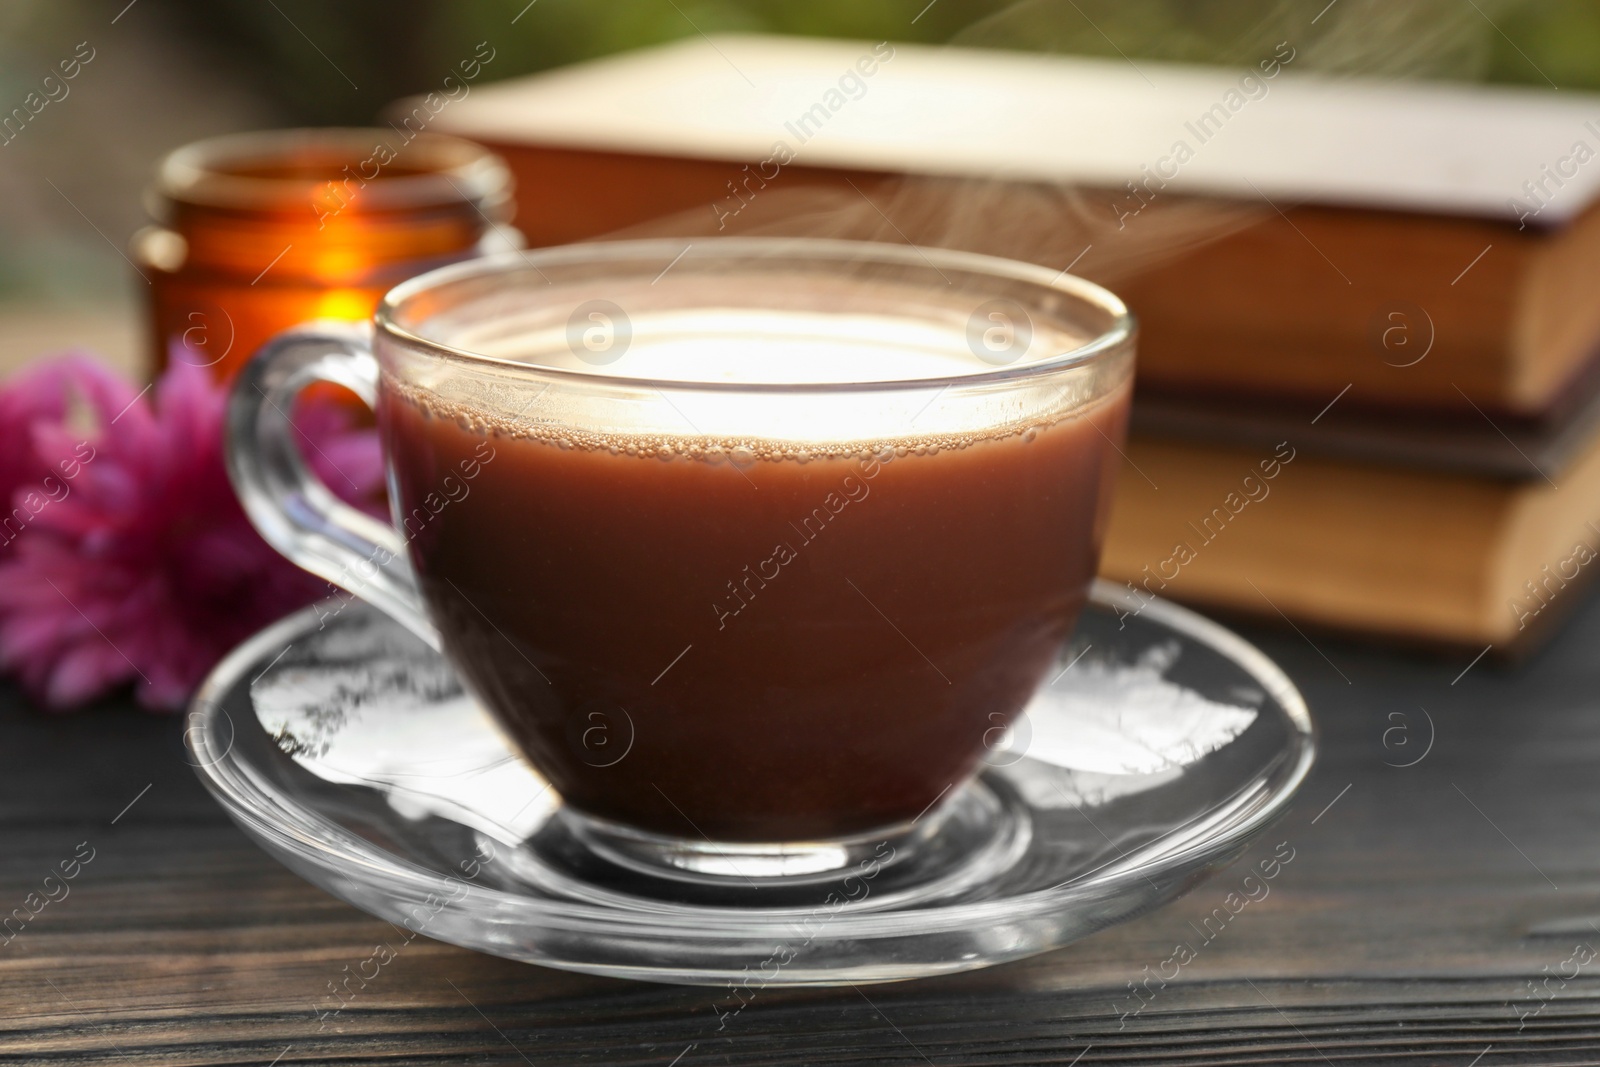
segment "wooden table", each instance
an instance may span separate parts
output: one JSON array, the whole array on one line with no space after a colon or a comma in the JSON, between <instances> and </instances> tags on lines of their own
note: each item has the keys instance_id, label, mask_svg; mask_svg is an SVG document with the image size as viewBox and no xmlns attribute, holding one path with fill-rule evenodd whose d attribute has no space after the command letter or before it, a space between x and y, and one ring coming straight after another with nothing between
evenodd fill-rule
<instances>
[{"instance_id":1,"label":"wooden table","mask_svg":"<svg viewBox=\"0 0 1600 1067\"><path fill-rule=\"evenodd\" d=\"M1413 1059L1426 1064L1600 1063L1600 603L1583 609L1551 650L1518 670L1390 654L1290 632L1249 631L1302 684L1323 727L1322 760L1292 813L1245 859L1251 863L1286 841L1295 853L1264 898L1205 943L1198 928L1246 872L1235 866L1171 906L1057 952L983 972L860 990L766 990L719 1032L726 991L584 977L503 961L418 937L341 1013L318 1024L331 987L395 931L301 881L246 842L204 793L180 753L180 722L119 704L60 718L31 711L12 689L0 691L5 727L0 909L45 904L0 947L0 1060L31 1063L228 1064L366 1063L721 1064L1323 1063ZM1138 999L1128 985L1160 970L1180 941L1200 948L1176 979ZM65 860L76 877L45 881Z\"/></svg>"}]
</instances>

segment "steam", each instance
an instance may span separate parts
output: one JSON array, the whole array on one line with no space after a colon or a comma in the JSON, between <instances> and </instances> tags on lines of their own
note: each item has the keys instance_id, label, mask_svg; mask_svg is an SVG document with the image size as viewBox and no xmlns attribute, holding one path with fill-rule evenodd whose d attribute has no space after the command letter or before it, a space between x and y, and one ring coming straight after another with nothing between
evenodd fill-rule
<instances>
[{"instance_id":1,"label":"steam","mask_svg":"<svg viewBox=\"0 0 1600 1067\"><path fill-rule=\"evenodd\" d=\"M783 235L856 239L959 249L1029 261L1110 284L1270 217L1289 203L1213 198L1186 191L1181 173L1141 200L1132 186L1097 187L985 177L853 177L846 187L808 183L805 175L781 174L729 220L699 208L637 226L611 236ZM994 50L1095 56L1127 63L1135 70L1175 62L1236 68L1243 94L1253 100L1267 94L1266 64L1279 59L1273 78L1359 79L1369 83L1406 79L1474 80L1486 66L1493 25L1478 7L1449 0L1334 0L1327 4L1297 0L1194 3L1189 0L1021 0L957 33L951 45ZM1148 173L1126 175L1127 182L1153 189ZM1174 129L1191 115L1173 115ZM1127 214L1137 207L1136 224L1128 224Z\"/></svg>"}]
</instances>

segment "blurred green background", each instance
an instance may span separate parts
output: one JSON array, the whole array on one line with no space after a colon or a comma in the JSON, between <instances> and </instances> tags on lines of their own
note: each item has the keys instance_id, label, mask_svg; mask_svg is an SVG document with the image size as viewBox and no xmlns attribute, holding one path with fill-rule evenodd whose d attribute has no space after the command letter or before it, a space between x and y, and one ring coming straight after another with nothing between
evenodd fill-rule
<instances>
[{"instance_id":1,"label":"blurred green background","mask_svg":"<svg viewBox=\"0 0 1600 1067\"><path fill-rule=\"evenodd\" d=\"M1291 5L1233 0L1080 0L1075 4L1016 4L994 0L680 0L503 0L448 3L426 0L173 0L162 7L175 18L172 29L226 54L229 65L282 109L285 121L321 123L358 122L370 119L374 103L427 88L477 41L488 39L499 51L492 77L508 77L700 33L752 32L942 43L1009 10L1020 30L1008 44L1082 54L1225 62L1243 34L1265 19L1287 27L1315 16L1323 0L1307 0ZM1453 8L1473 19L1492 17L1504 35L1485 19L1481 60L1470 74L1493 81L1545 84L1539 69L1564 88L1600 86L1600 4L1592 0L1548 0L1480 5L1462 1L1430 5L1437 18ZM334 62L361 88L355 92L334 69ZM1334 4L1327 18L1349 17ZM1419 0L1385 0L1389 4L1417 4ZM315 40L328 61L307 46ZM1030 31L1046 23L1046 34Z\"/></svg>"},{"instance_id":2,"label":"blurred green background","mask_svg":"<svg viewBox=\"0 0 1600 1067\"><path fill-rule=\"evenodd\" d=\"M764 32L1020 48L1148 60L1250 62L1266 43L1287 37L1317 45L1307 66L1369 74L1483 80L1565 90L1600 89L1600 4L1590 0L1150 0L549 0L135 0L3 0L0 4L0 113L8 112L83 41L95 50L65 99L52 103L15 139L0 146L0 304L56 308L136 302L138 282L119 250L145 218L140 192L157 158L194 138L240 129L309 124L365 124L396 97L430 89L481 40L496 50L483 78L496 80L699 33Z\"/></svg>"}]
</instances>

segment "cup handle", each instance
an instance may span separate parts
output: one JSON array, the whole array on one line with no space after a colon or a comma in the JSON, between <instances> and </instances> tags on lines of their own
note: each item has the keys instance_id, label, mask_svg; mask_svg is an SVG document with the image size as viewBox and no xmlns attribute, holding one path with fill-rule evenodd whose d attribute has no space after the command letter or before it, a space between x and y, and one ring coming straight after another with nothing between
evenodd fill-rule
<instances>
[{"instance_id":1,"label":"cup handle","mask_svg":"<svg viewBox=\"0 0 1600 1067\"><path fill-rule=\"evenodd\" d=\"M393 526L380 522L339 500L307 467L294 439L297 432L288 415L299 392L316 381L347 387L371 408L376 404L379 370L371 348L371 327L336 322L320 322L289 330L273 338L242 368L229 397L226 432L227 467L232 484L248 518L264 540L293 563L376 606L438 651L441 639L429 620L404 540Z\"/></svg>"}]
</instances>

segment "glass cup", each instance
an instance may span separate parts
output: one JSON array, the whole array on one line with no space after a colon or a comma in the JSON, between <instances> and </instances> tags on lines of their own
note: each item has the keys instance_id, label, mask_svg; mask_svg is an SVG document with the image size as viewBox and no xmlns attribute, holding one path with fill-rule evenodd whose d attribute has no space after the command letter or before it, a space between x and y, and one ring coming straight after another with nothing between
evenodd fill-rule
<instances>
[{"instance_id":1,"label":"glass cup","mask_svg":"<svg viewBox=\"0 0 1600 1067\"><path fill-rule=\"evenodd\" d=\"M938 828L1058 659L1095 575L1131 389L1135 328L1121 301L1096 285L1037 266L950 251L843 241L730 238L583 244L459 264L402 283L382 300L372 330L314 323L271 341L239 377L229 411L229 464L236 490L258 531L293 562L374 604L447 655L467 687L559 794L574 838L628 869L690 880L818 878L875 857L907 857ZM316 381L347 386L376 408L388 475L393 523L383 524L346 506L306 473L288 415L298 392Z\"/></svg>"}]
</instances>

